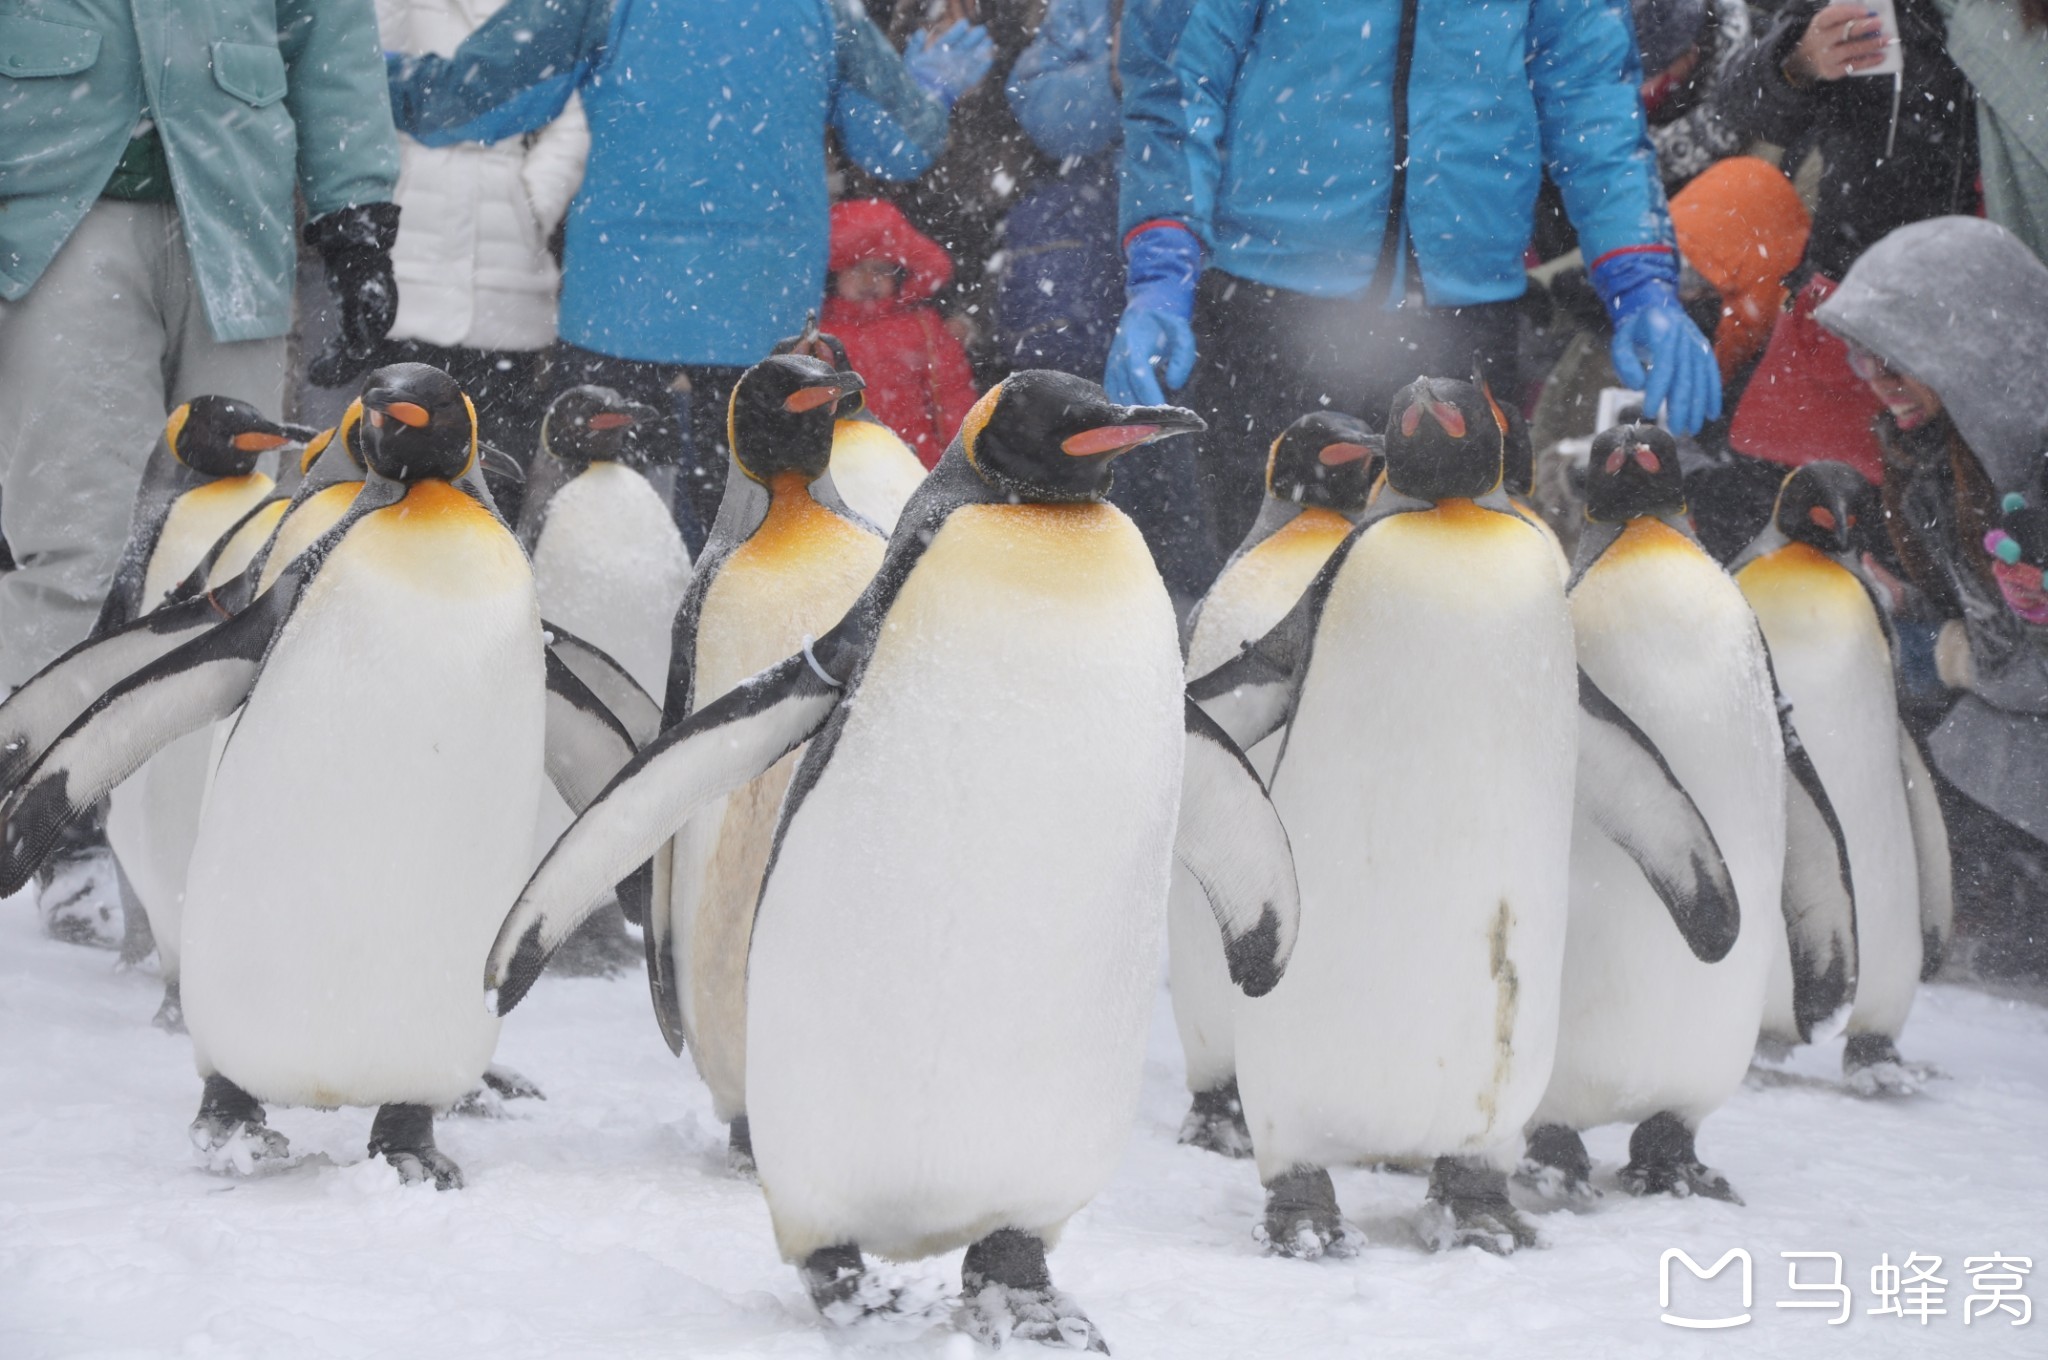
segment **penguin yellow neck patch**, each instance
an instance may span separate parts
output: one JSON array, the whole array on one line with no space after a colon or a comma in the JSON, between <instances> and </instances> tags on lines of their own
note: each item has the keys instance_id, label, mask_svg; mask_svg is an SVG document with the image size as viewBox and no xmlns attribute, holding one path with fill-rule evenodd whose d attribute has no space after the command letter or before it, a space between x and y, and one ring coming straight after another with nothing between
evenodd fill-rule
<instances>
[{"instance_id":1,"label":"penguin yellow neck patch","mask_svg":"<svg viewBox=\"0 0 2048 1360\"><path fill-rule=\"evenodd\" d=\"M1639 516L1630 520L1605 556L1616 560L1647 554L1679 553L1699 554L1702 550L1684 535L1654 516Z\"/></svg>"},{"instance_id":2,"label":"penguin yellow neck patch","mask_svg":"<svg viewBox=\"0 0 2048 1360\"><path fill-rule=\"evenodd\" d=\"M1860 583L1848 570L1813 547L1803 543L1790 543L1745 565L1735 576L1742 591L1754 602L1777 602L1780 597L1793 598L1812 609L1840 608L1846 605L1867 606L1869 602Z\"/></svg>"},{"instance_id":3,"label":"penguin yellow neck patch","mask_svg":"<svg viewBox=\"0 0 2048 1360\"><path fill-rule=\"evenodd\" d=\"M797 560L814 551L852 536L873 537L818 502L811 493L809 482L799 473L778 473L770 479L770 503L764 521L734 555L734 560L743 560L749 565L773 565Z\"/></svg>"}]
</instances>

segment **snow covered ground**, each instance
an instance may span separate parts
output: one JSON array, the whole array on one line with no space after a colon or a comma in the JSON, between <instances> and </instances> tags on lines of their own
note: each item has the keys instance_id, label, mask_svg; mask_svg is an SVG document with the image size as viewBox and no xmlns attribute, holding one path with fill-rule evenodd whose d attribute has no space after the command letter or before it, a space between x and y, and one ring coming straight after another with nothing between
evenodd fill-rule
<instances>
[{"instance_id":1,"label":"snow covered ground","mask_svg":"<svg viewBox=\"0 0 2048 1360\"><path fill-rule=\"evenodd\" d=\"M304 1162L250 1181L200 1170L184 1135L199 1094L186 1043L148 1027L160 993L152 973L114 971L110 955L46 941L24 899L0 904L0 1356L358 1357L974 1356L976 1346L943 1326L910 1337L828 1332L773 1249L758 1191L724 1172L724 1135L691 1068L662 1047L639 979L545 981L507 1024L498 1057L545 1087L546 1103L519 1102L503 1120L447 1120L440 1139L470 1178L459 1194L401 1187L389 1167L365 1160L368 1111L275 1113ZM1338 1174L1340 1201L1366 1245L1354 1259L1303 1263L1263 1258L1250 1236L1262 1200L1251 1166L1174 1145L1186 1098L1164 993L1155 1021L1142 1114L1117 1181L1072 1223L1051 1264L1122 1357L1474 1357L2048 1355L2048 1318L2015 1328L2006 1314L1964 1323L1965 1256L2030 1256L2039 1268L2025 1292L2048 1306L2048 1009L1953 985L1926 992L1902 1047L1946 1073L1915 1100L1859 1101L1837 1087L1838 1043L1760 1074L1704 1130L1702 1156L1728 1174L1749 1205L1629 1199L1614 1187L1625 1131L1590 1138L1605 1196L1588 1212L1544 1212L1545 1248L1508 1258L1423 1253L1409 1224L1425 1188L1418 1177L1361 1171ZM1659 1322L1659 1257L1676 1246L1706 1265L1739 1246L1755 1261L1753 1321L1721 1332L1686 1331ZM1871 1315L1870 1268L1917 1253L1941 1256L1947 1313L1926 1323ZM1788 1251L1840 1252L1855 1313L1840 1327L1819 1311L1785 1311ZM1736 1267L1708 1284L1679 1273L1670 1311L1708 1319L1740 1312ZM958 1255L903 1269L957 1287ZM1828 1263L1807 1261L1800 1279L1826 1278Z\"/></svg>"}]
</instances>

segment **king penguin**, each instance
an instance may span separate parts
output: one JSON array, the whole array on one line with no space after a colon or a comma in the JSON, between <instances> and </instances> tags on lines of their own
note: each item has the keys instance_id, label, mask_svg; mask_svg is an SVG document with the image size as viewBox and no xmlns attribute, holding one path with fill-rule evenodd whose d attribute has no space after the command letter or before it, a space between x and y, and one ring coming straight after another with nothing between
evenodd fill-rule
<instances>
[{"instance_id":1,"label":"king penguin","mask_svg":"<svg viewBox=\"0 0 2048 1360\"><path fill-rule=\"evenodd\" d=\"M828 1318L844 1322L898 1302L865 1265L864 1250L908 1260L966 1244L960 1324L990 1345L1008 1336L1102 1351L1101 1334L1050 1280L1045 1249L1118 1166L1135 1114L1176 848L1211 892L1233 977L1251 993L1271 989L1292 949L1297 905L1285 834L1241 752L1184 697L1173 607L1141 535L1105 497L1118 455L1202 423L1176 407L1120 407L1079 377L1026 370L985 393L905 512L881 571L839 624L658 737L557 844L507 918L485 974L502 1007L515 1003L548 952L613 877L649 854L694 809L810 741L783 805L751 942L746 1085L760 1177L779 1246Z\"/></svg>"},{"instance_id":2,"label":"king penguin","mask_svg":"<svg viewBox=\"0 0 2048 1360\"><path fill-rule=\"evenodd\" d=\"M1951 929L1953 894L1945 823L1916 743L1900 722L1886 618L1862 580L1858 550L1866 527L1881 522L1875 489L1858 473L1840 462L1814 461L1790 473L1781 484L1771 520L1732 567L1769 645L1776 675L1840 822L1854 880L1858 970L1843 1063L1849 1085L1865 1094L1912 1092L1919 1078L1900 1058L1896 1044L1921 980L1939 968ZM1762 1033L1781 1045L1799 1041L1789 947L1776 952Z\"/></svg>"},{"instance_id":3,"label":"king penguin","mask_svg":"<svg viewBox=\"0 0 2048 1360\"><path fill-rule=\"evenodd\" d=\"M266 453L293 442L293 434L242 401L204 394L174 409L148 462L134 511L130 536L93 634L97 639L155 609L177 588L229 529L275 489L273 479L257 467ZM178 988L179 907L204 778L207 739L197 733L174 744L110 794L105 832L118 864L126 909L143 914L156 947L166 989L155 1023L173 1031L182 1027Z\"/></svg>"},{"instance_id":4,"label":"king penguin","mask_svg":"<svg viewBox=\"0 0 2048 1360\"><path fill-rule=\"evenodd\" d=\"M1239 1085L1268 1207L1260 1234L1275 1253L1308 1257L1347 1247L1328 1167L1383 1160L1433 1162L1421 1235L1430 1246L1472 1245L1504 1254L1536 1240L1507 1198L1506 1174L1552 1069L1565 939L1569 832L1582 749L1603 773L1634 778L1642 792L1623 812L1634 845L1687 910L1733 911L1704 825L1639 732L1608 721L1574 662L1571 623L1551 544L1503 494L1501 430L1481 389L1463 381L1422 377L1394 397L1386 434L1384 483L1363 521L1331 556L1285 619L1189 691L1241 743L1285 731L1270 787L1295 852L1302 890L1301 937L1290 974L1270 996L1239 1005L1236 1020Z\"/></svg>"},{"instance_id":5,"label":"king penguin","mask_svg":"<svg viewBox=\"0 0 2048 1360\"><path fill-rule=\"evenodd\" d=\"M432 1114L478 1085L500 1025L464 984L517 884L544 767L580 807L632 753L628 735L543 648L530 568L510 531L477 497L474 408L444 372L410 363L373 372L363 393L367 482L338 523L283 568L274 585L224 622L118 683L57 739L0 807L0 890L15 891L71 820L175 737L239 714L215 770L190 864L183 928L185 1011L205 1092L191 1136L204 1155L239 1165L287 1154L286 1139L265 1125L264 1103L378 1106L369 1144L407 1179L459 1186L460 1169L434 1145Z\"/></svg>"},{"instance_id":6,"label":"king penguin","mask_svg":"<svg viewBox=\"0 0 2048 1360\"><path fill-rule=\"evenodd\" d=\"M1293 422L1271 445L1266 472L1266 496L1254 525L1190 617L1186 674L1196 678L1224 663L1286 615L1362 513L1381 462L1382 440L1360 421L1336 412L1315 412ZM1185 867L1176 865L1170 898L1169 987L1193 1104L1180 1129L1180 1142L1234 1157L1250 1156L1253 1147L1243 1119L1234 1059L1233 988L1219 948L1206 893ZM1263 780L1270 776L1280 742L1271 738L1246 752Z\"/></svg>"},{"instance_id":7,"label":"king penguin","mask_svg":"<svg viewBox=\"0 0 2048 1360\"><path fill-rule=\"evenodd\" d=\"M1657 891L1583 799L1571 833L1571 911L1556 1062L1531 1128L1525 1176L1575 1196L1590 1194L1590 1162L1578 1131L1619 1120L1636 1124L1619 1183L1630 1194L1666 1193L1738 1200L1727 1179L1699 1162L1696 1130L1741 1083L1756 1043L1777 934L1792 931L1802 1027L1833 1025L1854 989L1853 892L1831 806L1776 696L1764 637L1734 580L1701 548L1688 522L1676 442L1655 425L1614 426L1594 439L1589 461L1586 512L1569 596L1580 667L1652 739L1710 827L1733 884L1737 916L1704 932L1668 915ZM1833 855L1833 872L1786 874L1790 830L1793 859L1815 870ZM1631 797L1634 791L1611 781L1609 793Z\"/></svg>"},{"instance_id":8,"label":"king penguin","mask_svg":"<svg viewBox=\"0 0 2048 1360\"><path fill-rule=\"evenodd\" d=\"M868 410L863 393L854 392L840 405L835 422L829 474L840 497L856 513L886 534L892 533L904 506L926 476L926 470L909 445ZM802 335L779 342L774 353L796 353L819 359L842 372L853 372L844 345L835 335L818 331L813 313Z\"/></svg>"},{"instance_id":9,"label":"king penguin","mask_svg":"<svg viewBox=\"0 0 2048 1360\"><path fill-rule=\"evenodd\" d=\"M581 385L556 396L542 419L534 476L524 499L519 537L531 555L543 614L613 656L647 691L660 693L667 677L671 627L692 574L689 556L664 497L649 476L673 441L637 437L660 419L659 413L606 388Z\"/></svg>"},{"instance_id":10,"label":"king penguin","mask_svg":"<svg viewBox=\"0 0 2048 1360\"><path fill-rule=\"evenodd\" d=\"M836 408L861 388L859 376L793 353L771 357L743 374L733 391L729 411L729 463L724 496L691 588L675 614L664 719L672 725L720 697L738 683L832 628L860 595L882 563L886 541L836 497L828 476ZM673 1051L687 1049L711 1092L716 1116L730 1125L730 1162L743 1174L753 1167L746 1102L746 985L749 936L783 796L798 760L794 753L692 819L657 863L653 926L646 937L651 988L658 1022Z\"/></svg>"}]
</instances>

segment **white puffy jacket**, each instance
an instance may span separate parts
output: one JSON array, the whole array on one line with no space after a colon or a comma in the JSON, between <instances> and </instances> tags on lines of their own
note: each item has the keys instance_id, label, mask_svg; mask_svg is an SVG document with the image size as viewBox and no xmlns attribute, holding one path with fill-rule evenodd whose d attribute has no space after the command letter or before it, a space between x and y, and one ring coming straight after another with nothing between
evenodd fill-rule
<instances>
[{"instance_id":1,"label":"white puffy jacket","mask_svg":"<svg viewBox=\"0 0 2048 1360\"><path fill-rule=\"evenodd\" d=\"M534 350L555 340L559 269L545 245L580 185L590 138L580 103L572 98L560 118L534 136L487 145L467 144L431 149L401 134L401 169L395 197L403 212L393 259L401 300L390 338L477 349ZM380 35L386 51L449 54L505 0L376 0Z\"/></svg>"}]
</instances>

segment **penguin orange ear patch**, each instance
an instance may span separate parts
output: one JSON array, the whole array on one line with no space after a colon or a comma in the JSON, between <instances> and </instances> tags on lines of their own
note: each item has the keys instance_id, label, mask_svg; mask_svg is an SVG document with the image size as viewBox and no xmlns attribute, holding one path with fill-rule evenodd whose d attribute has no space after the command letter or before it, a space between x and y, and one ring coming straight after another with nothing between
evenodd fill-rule
<instances>
[{"instance_id":1,"label":"penguin orange ear patch","mask_svg":"<svg viewBox=\"0 0 2048 1360\"><path fill-rule=\"evenodd\" d=\"M1060 447L1063 453L1076 457L1096 456L1126 450L1157 436L1161 430L1160 425L1136 425L1106 426L1080 432L1063 440Z\"/></svg>"},{"instance_id":2,"label":"penguin orange ear patch","mask_svg":"<svg viewBox=\"0 0 2048 1360\"><path fill-rule=\"evenodd\" d=\"M976 462L976 440L991 418L999 402L1004 383L997 383L979 398L963 420L959 434L965 454L970 464Z\"/></svg>"},{"instance_id":3,"label":"penguin orange ear patch","mask_svg":"<svg viewBox=\"0 0 2048 1360\"><path fill-rule=\"evenodd\" d=\"M836 400L842 393L838 387L826 385L801 388L783 400L784 409L793 413L809 412Z\"/></svg>"}]
</instances>

